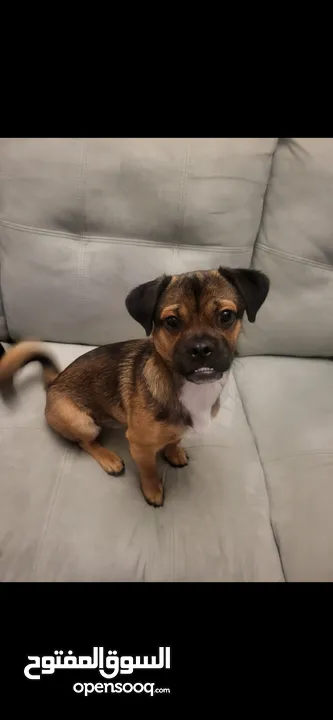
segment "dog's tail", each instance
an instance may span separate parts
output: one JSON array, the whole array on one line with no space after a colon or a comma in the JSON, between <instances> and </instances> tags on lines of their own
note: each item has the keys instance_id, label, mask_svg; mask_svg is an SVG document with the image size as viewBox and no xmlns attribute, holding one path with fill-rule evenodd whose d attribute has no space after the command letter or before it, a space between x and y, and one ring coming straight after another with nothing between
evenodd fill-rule
<instances>
[{"instance_id":1,"label":"dog's tail","mask_svg":"<svg viewBox=\"0 0 333 720\"><path fill-rule=\"evenodd\" d=\"M31 362L37 361L43 366L44 385L47 390L60 373L59 369L51 358L44 350L39 342L33 341L23 341L12 347L8 351L3 354L0 353L0 386L11 381L16 373L23 367Z\"/></svg>"}]
</instances>

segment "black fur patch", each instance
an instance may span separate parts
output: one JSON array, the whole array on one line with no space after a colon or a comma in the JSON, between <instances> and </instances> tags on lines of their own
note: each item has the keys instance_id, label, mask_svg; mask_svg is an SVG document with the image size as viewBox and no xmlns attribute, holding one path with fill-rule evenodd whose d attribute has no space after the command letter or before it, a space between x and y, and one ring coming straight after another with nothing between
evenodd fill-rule
<instances>
[{"instance_id":1,"label":"black fur patch","mask_svg":"<svg viewBox=\"0 0 333 720\"><path fill-rule=\"evenodd\" d=\"M156 310L159 301L164 291L167 287L172 277L165 275L155 280L144 283L132 290L126 298L125 304L130 315L143 326L147 336L151 334Z\"/></svg>"},{"instance_id":2,"label":"black fur patch","mask_svg":"<svg viewBox=\"0 0 333 720\"><path fill-rule=\"evenodd\" d=\"M189 278L188 283L189 291L193 294L195 301L197 313L200 309L200 302L202 290L202 284L199 278L195 275L194 275Z\"/></svg>"},{"instance_id":3,"label":"black fur patch","mask_svg":"<svg viewBox=\"0 0 333 720\"><path fill-rule=\"evenodd\" d=\"M253 323L260 308L264 302L268 294L270 286L269 278L265 274L260 271L252 269L235 269L219 267L219 273L231 284L235 287L245 307L249 322Z\"/></svg>"},{"instance_id":4,"label":"black fur patch","mask_svg":"<svg viewBox=\"0 0 333 720\"><path fill-rule=\"evenodd\" d=\"M41 354L36 353L33 357L28 358L23 364L22 362L22 367L32 362L38 362L45 368L54 370L57 374L59 372L58 368L55 365L53 361L49 358Z\"/></svg>"},{"instance_id":5,"label":"black fur patch","mask_svg":"<svg viewBox=\"0 0 333 720\"><path fill-rule=\"evenodd\" d=\"M160 405L155 415L155 419L159 422L164 422L172 424L179 425L186 427L193 427L193 422L191 416L183 407L180 402L179 402L169 407L163 406Z\"/></svg>"}]
</instances>

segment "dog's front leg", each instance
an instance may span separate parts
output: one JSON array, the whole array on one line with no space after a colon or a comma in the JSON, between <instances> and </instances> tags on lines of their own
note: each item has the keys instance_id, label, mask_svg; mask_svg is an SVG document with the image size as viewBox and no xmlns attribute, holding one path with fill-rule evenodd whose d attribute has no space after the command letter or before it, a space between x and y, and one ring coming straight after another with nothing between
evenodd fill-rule
<instances>
[{"instance_id":1,"label":"dog's front leg","mask_svg":"<svg viewBox=\"0 0 333 720\"><path fill-rule=\"evenodd\" d=\"M183 448L177 443L171 443L166 446L163 451L163 456L172 467L178 468L182 468L188 465L188 456L184 448Z\"/></svg>"},{"instance_id":2,"label":"dog's front leg","mask_svg":"<svg viewBox=\"0 0 333 720\"><path fill-rule=\"evenodd\" d=\"M158 507L163 505L163 487L162 482L158 478L156 462L156 455L159 448L154 445L144 445L137 442L130 437L128 437L131 454L139 469L142 492L147 502L154 507Z\"/></svg>"}]
</instances>

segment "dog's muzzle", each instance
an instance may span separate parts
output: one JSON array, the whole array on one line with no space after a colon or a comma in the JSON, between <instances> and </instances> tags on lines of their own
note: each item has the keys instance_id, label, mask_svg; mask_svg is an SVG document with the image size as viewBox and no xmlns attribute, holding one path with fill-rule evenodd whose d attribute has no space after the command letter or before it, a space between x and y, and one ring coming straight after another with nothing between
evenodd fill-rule
<instances>
[{"instance_id":1,"label":"dog's muzzle","mask_svg":"<svg viewBox=\"0 0 333 720\"><path fill-rule=\"evenodd\" d=\"M195 383L213 382L220 379L225 371L229 370L232 360L232 354L226 343L222 340L205 335L206 336L195 336L185 340L180 339L175 347L174 358L174 369L188 380Z\"/></svg>"}]
</instances>

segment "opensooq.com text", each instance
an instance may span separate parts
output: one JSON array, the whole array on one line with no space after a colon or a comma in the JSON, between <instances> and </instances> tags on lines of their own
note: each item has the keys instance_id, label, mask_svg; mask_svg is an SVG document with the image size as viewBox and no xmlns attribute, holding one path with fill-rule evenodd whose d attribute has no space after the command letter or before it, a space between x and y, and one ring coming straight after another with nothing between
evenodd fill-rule
<instances>
[{"instance_id":1,"label":"opensooq.com text","mask_svg":"<svg viewBox=\"0 0 333 720\"><path fill-rule=\"evenodd\" d=\"M116 694L127 693L125 694L134 693L138 694L145 693L151 696L155 694L170 694L170 688L159 688L155 687L155 683L144 683L146 684L138 683L133 684L131 683L95 683L97 684L89 683L76 683L73 687L74 692L87 696L93 693L105 693Z\"/></svg>"}]
</instances>

